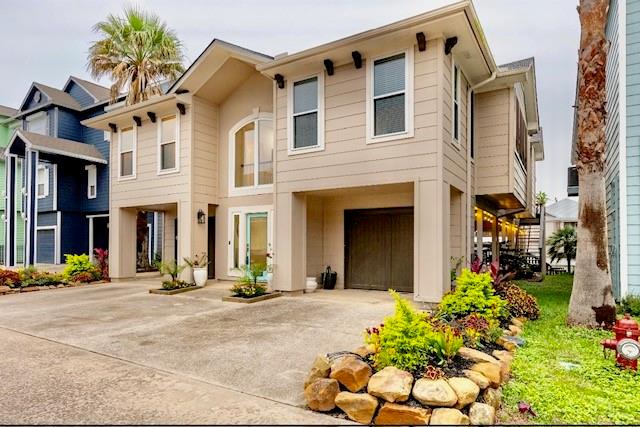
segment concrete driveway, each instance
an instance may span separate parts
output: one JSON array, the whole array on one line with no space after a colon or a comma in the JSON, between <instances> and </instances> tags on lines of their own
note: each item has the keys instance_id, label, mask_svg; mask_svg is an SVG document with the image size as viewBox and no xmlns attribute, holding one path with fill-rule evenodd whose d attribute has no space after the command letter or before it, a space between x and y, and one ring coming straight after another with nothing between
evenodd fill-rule
<instances>
[{"instance_id":1,"label":"concrete driveway","mask_svg":"<svg viewBox=\"0 0 640 427\"><path fill-rule=\"evenodd\" d=\"M158 285L157 281L148 280L75 288L68 288L0 297L0 423L74 423L81 422L104 423L335 423L339 420L303 410L302 382L316 353L353 349L360 345L364 328L378 323L394 309L390 298L383 292L347 291L324 291L297 297L285 297L250 305L221 302L220 298L227 293L228 284L216 284L201 290L173 296L151 295L147 290Z\"/></svg>"}]
</instances>

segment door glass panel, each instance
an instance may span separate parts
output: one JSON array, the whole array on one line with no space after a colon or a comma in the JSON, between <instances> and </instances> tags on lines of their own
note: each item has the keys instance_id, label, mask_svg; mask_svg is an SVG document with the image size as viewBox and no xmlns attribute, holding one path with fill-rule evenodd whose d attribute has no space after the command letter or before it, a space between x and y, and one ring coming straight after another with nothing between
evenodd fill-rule
<instances>
[{"instance_id":1,"label":"door glass panel","mask_svg":"<svg viewBox=\"0 0 640 427\"><path fill-rule=\"evenodd\" d=\"M233 215L233 268L237 270L240 266L239 241L240 235L239 237L240 231L240 215Z\"/></svg>"},{"instance_id":2,"label":"door glass panel","mask_svg":"<svg viewBox=\"0 0 640 427\"><path fill-rule=\"evenodd\" d=\"M235 136L235 187L254 186L254 157L255 135L255 122L251 122L239 130Z\"/></svg>"},{"instance_id":3,"label":"door glass panel","mask_svg":"<svg viewBox=\"0 0 640 427\"><path fill-rule=\"evenodd\" d=\"M267 213L254 213L250 214L247 214L247 264L267 264L268 237L267 218Z\"/></svg>"},{"instance_id":4,"label":"door glass panel","mask_svg":"<svg viewBox=\"0 0 640 427\"><path fill-rule=\"evenodd\" d=\"M273 158L274 138L273 125L271 121L267 120L259 121L259 184L271 184L273 181Z\"/></svg>"}]
</instances>

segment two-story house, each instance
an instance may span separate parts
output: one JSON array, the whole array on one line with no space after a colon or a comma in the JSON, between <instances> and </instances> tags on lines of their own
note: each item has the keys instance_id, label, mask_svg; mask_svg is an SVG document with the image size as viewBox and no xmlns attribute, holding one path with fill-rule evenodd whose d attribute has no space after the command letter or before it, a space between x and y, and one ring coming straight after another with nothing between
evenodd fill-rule
<instances>
[{"instance_id":1,"label":"two-story house","mask_svg":"<svg viewBox=\"0 0 640 427\"><path fill-rule=\"evenodd\" d=\"M305 288L305 278L316 276L329 265L338 273L338 288L389 289L413 292L416 300L436 303L450 287L450 257L470 256L488 238L495 242L495 256L503 244L515 242L520 217L533 217L534 161L543 158L533 59L497 67L470 1L462 2L294 54L274 58L218 40L213 41L166 94L84 121L85 125L111 132L110 268L113 279L135 276L135 219L139 211L162 211L163 259L179 259L206 251L213 261L209 273L211 278L234 279L245 264L263 262L272 265L274 290L298 292Z\"/></svg>"},{"instance_id":2,"label":"two-story house","mask_svg":"<svg viewBox=\"0 0 640 427\"><path fill-rule=\"evenodd\" d=\"M108 210L109 172L107 166L109 155L109 145L104 132L82 126L81 121L103 113L109 99L109 89L75 77L70 77L61 90L38 83L33 83L12 120L18 123L4 151L6 166L5 201L5 265L58 264L64 262L64 253L92 253L93 248L108 248Z\"/></svg>"},{"instance_id":3,"label":"two-story house","mask_svg":"<svg viewBox=\"0 0 640 427\"><path fill-rule=\"evenodd\" d=\"M3 150L7 146L12 135L16 128L20 127L20 121L11 118L19 112L12 108L0 105L0 150ZM4 157L0 152L0 190L4 193L6 177L6 173ZM4 263L5 255L5 227L0 225L0 263ZM5 197L0 197L0 218L3 222L6 218L5 211ZM21 246L20 242L17 243Z\"/></svg>"}]
</instances>

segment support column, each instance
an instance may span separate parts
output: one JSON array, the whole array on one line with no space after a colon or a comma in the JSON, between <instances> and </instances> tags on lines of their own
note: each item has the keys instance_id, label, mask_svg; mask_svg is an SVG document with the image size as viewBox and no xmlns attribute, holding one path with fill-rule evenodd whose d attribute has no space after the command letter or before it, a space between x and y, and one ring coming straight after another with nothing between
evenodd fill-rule
<instances>
[{"instance_id":1,"label":"support column","mask_svg":"<svg viewBox=\"0 0 640 427\"><path fill-rule=\"evenodd\" d=\"M499 231L498 218L494 217L491 228L492 234L492 261L498 260L499 256Z\"/></svg>"},{"instance_id":2,"label":"support column","mask_svg":"<svg viewBox=\"0 0 640 427\"><path fill-rule=\"evenodd\" d=\"M178 212L177 216L178 228L178 257L176 261L179 265L185 264L184 258L190 258L197 254L207 253L207 212L208 208L207 204L201 204L185 201L178 202ZM192 272L191 268L187 266L180 275L180 279L190 282L192 279ZM198 224L197 214L199 209L203 211L205 220L205 224Z\"/></svg>"},{"instance_id":3,"label":"support column","mask_svg":"<svg viewBox=\"0 0 640 427\"><path fill-rule=\"evenodd\" d=\"M483 260L483 245L484 229L483 212L479 210L479 214L476 218L476 230L477 228L475 247L476 253L482 262Z\"/></svg>"},{"instance_id":4,"label":"support column","mask_svg":"<svg viewBox=\"0 0 640 427\"><path fill-rule=\"evenodd\" d=\"M273 285L275 290L291 292L298 292L303 291L305 286L306 266L306 196L293 193L278 193L275 198L275 221L274 276Z\"/></svg>"},{"instance_id":5,"label":"support column","mask_svg":"<svg viewBox=\"0 0 640 427\"><path fill-rule=\"evenodd\" d=\"M135 209L111 208L109 216L109 271L111 279L116 281L134 278L136 274L136 239L137 231L136 227L137 219L137 213Z\"/></svg>"},{"instance_id":6,"label":"support column","mask_svg":"<svg viewBox=\"0 0 640 427\"><path fill-rule=\"evenodd\" d=\"M448 185L432 181L416 181L414 189L414 300L433 304L439 302L444 294L450 287L449 266L449 223L450 207ZM439 204L442 208L436 208Z\"/></svg>"},{"instance_id":7,"label":"support column","mask_svg":"<svg viewBox=\"0 0 640 427\"><path fill-rule=\"evenodd\" d=\"M5 166L6 170L5 183L5 218L4 222L5 226L5 253L4 266L14 266L16 262L16 216L17 211L16 206L16 190L17 168L17 159L14 154L6 157Z\"/></svg>"},{"instance_id":8,"label":"support column","mask_svg":"<svg viewBox=\"0 0 640 427\"><path fill-rule=\"evenodd\" d=\"M26 219L25 242L25 249L24 266L34 265L36 261L36 248L37 208L37 177L38 155L37 151L26 150L25 154L26 182Z\"/></svg>"}]
</instances>

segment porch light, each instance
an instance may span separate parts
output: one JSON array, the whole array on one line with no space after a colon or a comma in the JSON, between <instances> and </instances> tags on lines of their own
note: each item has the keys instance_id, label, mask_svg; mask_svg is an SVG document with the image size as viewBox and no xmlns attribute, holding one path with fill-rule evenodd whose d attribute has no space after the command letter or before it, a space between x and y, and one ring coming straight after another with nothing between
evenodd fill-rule
<instances>
[{"instance_id":1,"label":"porch light","mask_svg":"<svg viewBox=\"0 0 640 427\"><path fill-rule=\"evenodd\" d=\"M205 224L206 215L202 209L199 209L197 213L197 220L198 224Z\"/></svg>"}]
</instances>

